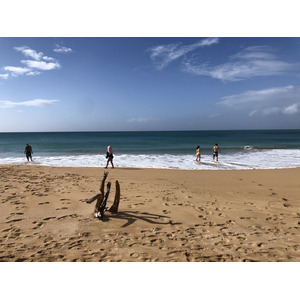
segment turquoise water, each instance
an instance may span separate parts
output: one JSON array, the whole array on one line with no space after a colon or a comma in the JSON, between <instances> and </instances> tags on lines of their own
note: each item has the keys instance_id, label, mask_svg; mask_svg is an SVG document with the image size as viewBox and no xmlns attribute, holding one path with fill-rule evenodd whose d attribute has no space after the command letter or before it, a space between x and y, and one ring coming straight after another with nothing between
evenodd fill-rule
<instances>
[{"instance_id":1,"label":"turquoise water","mask_svg":"<svg viewBox=\"0 0 300 300\"><path fill-rule=\"evenodd\" d=\"M21 164L26 163L24 154L23 154L26 143L31 145L34 152L33 156L36 164L62 166L101 166L105 161L104 154L108 145L112 146L115 156L115 165L126 167L145 167L191 169L208 169L221 168L228 169L244 168L248 169L259 168L274 168L295 167L299 166L300 138L300 130L245 130L241 131L192 131L128 132L85 132L9 133L0 133L0 164ZM216 165L210 165L212 148L216 142L221 147L220 164ZM200 145L203 164L194 164L196 145Z\"/></svg>"}]
</instances>

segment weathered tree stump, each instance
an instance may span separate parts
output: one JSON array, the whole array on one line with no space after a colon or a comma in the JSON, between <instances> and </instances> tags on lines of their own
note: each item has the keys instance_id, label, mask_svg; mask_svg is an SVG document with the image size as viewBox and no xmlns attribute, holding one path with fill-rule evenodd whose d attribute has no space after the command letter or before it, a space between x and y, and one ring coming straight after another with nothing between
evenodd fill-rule
<instances>
[{"instance_id":1,"label":"weathered tree stump","mask_svg":"<svg viewBox=\"0 0 300 300\"><path fill-rule=\"evenodd\" d=\"M90 204L96 200L97 200L94 211L96 217L102 220L102 219L104 215L104 211L106 210L106 206L110 191L111 186L111 182L107 182L107 190L105 194L104 195L104 191L105 181L108 175L108 172L104 172L104 176L103 176L100 188L100 193L87 200L86 203ZM117 213L120 199L120 186L118 181L116 181L116 192L114 202L109 211L113 213Z\"/></svg>"},{"instance_id":2,"label":"weathered tree stump","mask_svg":"<svg viewBox=\"0 0 300 300\"><path fill-rule=\"evenodd\" d=\"M104 172L103 179L102 177L102 182L100 188L100 193L94 196L85 202L89 204L96 200L97 200L94 211L95 215L96 218L102 219L104 214L104 209L105 211L107 201L109 194L111 184L109 181L107 184L107 191L105 195L104 194L104 189L105 181L108 175L108 172Z\"/></svg>"},{"instance_id":3,"label":"weathered tree stump","mask_svg":"<svg viewBox=\"0 0 300 300\"><path fill-rule=\"evenodd\" d=\"M116 190L114 202L112 206L110 207L109 211L113 213L117 213L118 212L118 208L120 199L120 186L118 181L116 181Z\"/></svg>"}]
</instances>

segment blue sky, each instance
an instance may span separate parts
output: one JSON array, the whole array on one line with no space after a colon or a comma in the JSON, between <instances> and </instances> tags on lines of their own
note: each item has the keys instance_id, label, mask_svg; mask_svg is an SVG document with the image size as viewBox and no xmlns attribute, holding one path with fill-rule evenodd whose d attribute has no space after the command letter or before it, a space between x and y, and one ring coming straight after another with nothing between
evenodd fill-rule
<instances>
[{"instance_id":1,"label":"blue sky","mask_svg":"<svg viewBox=\"0 0 300 300\"><path fill-rule=\"evenodd\" d=\"M0 43L0 132L23 131L104 131L127 130L190 130L233 129L300 129L300 42L299 38L205 37L176 37L162 38L147 37L125 38L114 37L52 38L2 37Z\"/></svg>"}]
</instances>

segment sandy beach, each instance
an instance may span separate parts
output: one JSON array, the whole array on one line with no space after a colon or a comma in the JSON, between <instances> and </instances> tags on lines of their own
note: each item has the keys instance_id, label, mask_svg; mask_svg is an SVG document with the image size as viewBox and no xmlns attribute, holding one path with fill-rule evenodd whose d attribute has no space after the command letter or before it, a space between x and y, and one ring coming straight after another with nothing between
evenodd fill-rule
<instances>
[{"instance_id":1,"label":"sandy beach","mask_svg":"<svg viewBox=\"0 0 300 300\"><path fill-rule=\"evenodd\" d=\"M207 262L242 262L247 261L270 262L300 262L300 212L299 181L300 169L202 171L124 168L81 168L47 167L28 164L26 165L1 165L0 193L1 197L0 221L1 225L0 244L0 261L5 262L25 261L30 262ZM107 204L108 209L112 204L115 194L115 180L120 181L121 197L118 213L114 214L106 211L103 221L95 218L93 213L95 202L87 205L86 200L98 193L104 171L109 172L106 182L110 181L112 185Z\"/></svg>"}]
</instances>

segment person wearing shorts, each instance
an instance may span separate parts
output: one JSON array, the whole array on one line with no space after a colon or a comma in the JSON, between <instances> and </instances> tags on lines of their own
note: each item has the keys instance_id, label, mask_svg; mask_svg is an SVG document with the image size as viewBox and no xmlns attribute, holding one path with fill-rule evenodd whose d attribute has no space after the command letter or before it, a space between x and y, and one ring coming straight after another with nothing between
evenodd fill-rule
<instances>
[{"instance_id":1,"label":"person wearing shorts","mask_svg":"<svg viewBox=\"0 0 300 300\"><path fill-rule=\"evenodd\" d=\"M105 169L106 167L107 169L109 162L110 162L112 166L112 168L114 168L113 161L113 156L114 158L113 153L111 146L109 146L108 145L106 154L107 162Z\"/></svg>"},{"instance_id":2,"label":"person wearing shorts","mask_svg":"<svg viewBox=\"0 0 300 300\"><path fill-rule=\"evenodd\" d=\"M199 161L200 163L201 157L200 150L200 146L198 145L196 149L196 161Z\"/></svg>"},{"instance_id":3,"label":"person wearing shorts","mask_svg":"<svg viewBox=\"0 0 300 300\"><path fill-rule=\"evenodd\" d=\"M31 160L32 162L32 153L33 155L32 147L28 144L27 143L24 151L24 152L26 155L26 157L28 161Z\"/></svg>"},{"instance_id":4,"label":"person wearing shorts","mask_svg":"<svg viewBox=\"0 0 300 300\"><path fill-rule=\"evenodd\" d=\"M213 148L213 162L216 158L216 161L218 161L218 157L219 151L221 153L220 149L218 145L219 144L215 144L215 146Z\"/></svg>"}]
</instances>

